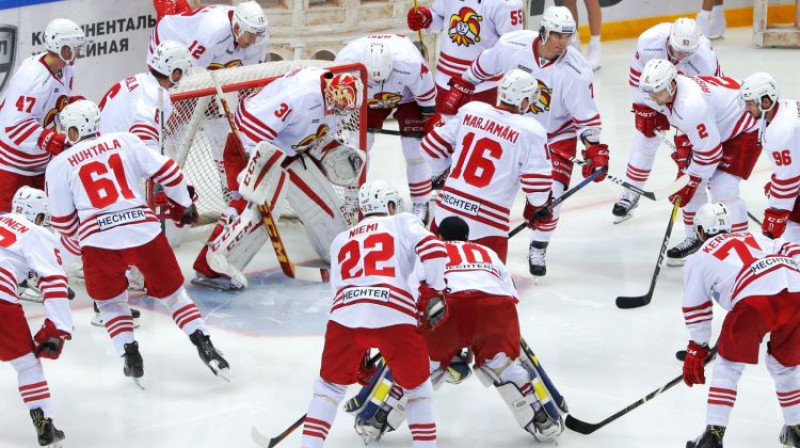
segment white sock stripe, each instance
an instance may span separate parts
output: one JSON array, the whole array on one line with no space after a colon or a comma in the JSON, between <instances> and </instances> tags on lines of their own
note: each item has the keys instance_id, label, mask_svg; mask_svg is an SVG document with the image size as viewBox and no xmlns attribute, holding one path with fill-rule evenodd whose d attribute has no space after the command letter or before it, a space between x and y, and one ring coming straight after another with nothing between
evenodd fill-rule
<instances>
[{"instance_id":1,"label":"white sock stripe","mask_svg":"<svg viewBox=\"0 0 800 448\"><path fill-rule=\"evenodd\" d=\"M43 393L48 393L49 391L49 387L45 385L46 386L39 387L35 389L27 390L24 391L20 390L20 394L23 398L31 396L41 395Z\"/></svg>"},{"instance_id":2,"label":"white sock stripe","mask_svg":"<svg viewBox=\"0 0 800 448\"><path fill-rule=\"evenodd\" d=\"M306 423L305 424L305 429L308 430L318 431L324 435L328 435L329 429L320 424L317 424L308 422Z\"/></svg>"}]
</instances>

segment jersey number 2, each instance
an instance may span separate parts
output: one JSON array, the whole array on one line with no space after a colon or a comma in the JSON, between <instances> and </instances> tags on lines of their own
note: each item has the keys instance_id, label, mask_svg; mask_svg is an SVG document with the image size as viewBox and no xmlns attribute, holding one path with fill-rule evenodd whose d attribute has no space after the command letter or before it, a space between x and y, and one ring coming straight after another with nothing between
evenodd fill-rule
<instances>
[{"instance_id":1,"label":"jersey number 2","mask_svg":"<svg viewBox=\"0 0 800 448\"><path fill-rule=\"evenodd\" d=\"M113 204L118 201L120 194L124 198L129 200L135 197L127 182L122 161L119 153L111 155L108 159L107 164L100 161L93 161L81 167L78 174L93 208L101 209ZM106 176L110 172L112 176Z\"/></svg>"},{"instance_id":2,"label":"jersey number 2","mask_svg":"<svg viewBox=\"0 0 800 448\"><path fill-rule=\"evenodd\" d=\"M389 233L377 233L366 237L363 241L351 240L340 249L337 259L341 268L341 276L343 280L366 276L374 276L395 277L395 268L390 266L386 267L378 267L378 263L385 263L395 256L395 245L394 239ZM358 262L363 259L363 269L356 269Z\"/></svg>"}]
</instances>

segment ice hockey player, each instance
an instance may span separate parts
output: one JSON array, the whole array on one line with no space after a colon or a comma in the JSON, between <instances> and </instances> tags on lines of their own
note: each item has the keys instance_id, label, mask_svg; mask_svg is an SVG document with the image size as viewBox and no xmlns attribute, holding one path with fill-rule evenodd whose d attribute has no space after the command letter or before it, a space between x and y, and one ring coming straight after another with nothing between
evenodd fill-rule
<instances>
[{"instance_id":1,"label":"ice hockey player","mask_svg":"<svg viewBox=\"0 0 800 448\"><path fill-rule=\"evenodd\" d=\"M4 243L0 246L0 361L9 362L17 372L19 393L30 413L41 446L58 446L65 438L64 432L57 429L53 424L52 402L49 389L40 358L58 359L67 340L71 339L73 324L68 301L67 278L62 267L55 236L17 213L0 214L0 234ZM38 279L38 288L42 291L45 316L44 324L32 338L24 312L17 296L17 284L28 278L29 271L35 272Z\"/></svg>"},{"instance_id":2,"label":"ice hockey player","mask_svg":"<svg viewBox=\"0 0 800 448\"><path fill-rule=\"evenodd\" d=\"M584 145L583 157L587 163L583 166L582 175L587 178L596 170L608 168L608 145L600 143L601 118L593 97L593 71L584 57L568 44L576 30L574 18L567 8L553 6L546 9L542 17L539 31L523 30L506 34L492 47L484 51L463 75L460 86L468 92L472 87L514 68L519 68L529 72L538 80L538 86L541 93L538 100L531 105L528 112L543 125L547 133L553 168L553 199L559 196L568 188L574 163L568 159L576 155L578 138ZM556 207L549 218L533 223L534 230L529 251L529 268L532 275L541 276L546 274L545 260L547 247L558 222L561 207ZM469 95L458 97L451 88L449 97L443 101L454 109L459 107ZM604 173L595 178L595 182L602 181L606 177Z\"/></svg>"},{"instance_id":3,"label":"ice hockey player","mask_svg":"<svg viewBox=\"0 0 800 448\"><path fill-rule=\"evenodd\" d=\"M378 34L359 38L342 48L336 56L336 62L363 63L368 69L367 94L367 125L369 129L382 129L384 121L394 112L394 117L398 122L401 135L400 140L406 163L406 171L412 204L411 212L425 223L429 222L429 204L432 189L430 167L420 153L420 138L432 128L437 119L434 108L436 92L432 74L425 60L411 41L402 35ZM368 152L373 147L374 135L368 134Z\"/></svg>"},{"instance_id":4,"label":"ice hockey player","mask_svg":"<svg viewBox=\"0 0 800 448\"><path fill-rule=\"evenodd\" d=\"M456 214L468 223L472 240L490 248L505 262L507 256L510 209L520 185L526 196L525 218L529 221L548 220L548 216L535 214L533 210L545 206L551 196L552 172L550 157L546 145L547 135L542 126L532 117L524 114L538 99L540 94L536 79L525 70L513 69L504 75L499 84L496 107L475 100L461 107L456 115L431 131L422 141L423 154L429 158L434 176L445 176L449 170L442 192L438 197L433 227L437 226L445 217Z\"/></svg>"},{"instance_id":5,"label":"ice hockey player","mask_svg":"<svg viewBox=\"0 0 800 448\"><path fill-rule=\"evenodd\" d=\"M202 316L183 286L183 277L174 254L161 230L160 220L147 205L140 181L148 177L162 186L172 205L171 218L185 224L196 221L197 214L190 191L178 166L170 159L150 150L134 135L126 132L98 135L100 112L94 103L83 99L66 107L59 115L59 127L67 136L68 149L52 160L46 172L48 200L53 228L67 236L78 239L81 245L87 294L97 302L107 330L117 352L124 360L123 373L140 385L144 371L142 358L133 331L133 319L128 304L127 280L125 273L129 266L136 266L143 274L148 294L167 307L177 325L196 347L201 358L214 374L225 378L229 365L212 344Z\"/></svg>"},{"instance_id":6,"label":"ice hockey player","mask_svg":"<svg viewBox=\"0 0 800 448\"><path fill-rule=\"evenodd\" d=\"M156 9L156 20L160 21L165 16L178 14L189 13L193 10L186 0L153 0L155 11Z\"/></svg>"},{"instance_id":7,"label":"ice hockey player","mask_svg":"<svg viewBox=\"0 0 800 448\"><path fill-rule=\"evenodd\" d=\"M316 252L323 260L327 261L331 241L350 224L348 220L358 212L351 210L334 191L332 183L346 187L360 177L363 157L350 146L339 144L337 133L355 119L364 101L364 90L359 78L349 73L334 74L323 68L309 67L292 71L266 86L259 92L240 101L234 118L241 143L230 133L225 148L225 169L228 188L234 193L227 209L193 264L197 275L193 281L199 285L226 290L246 287L247 281L242 271L268 238L257 205L268 203L277 221L287 200L297 213ZM242 157L243 152L249 156L249 161Z\"/></svg>"},{"instance_id":8,"label":"ice hockey player","mask_svg":"<svg viewBox=\"0 0 800 448\"><path fill-rule=\"evenodd\" d=\"M632 58L629 77L635 122L633 147L629 156L626 177L628 182L639 187L644 187L655 161L655 154L661 142L660 133L668 131L670 127L667 117L647 106L645 97L639 88L639 80L645 64L652 59L665 59L673 63L679 73L688 76L722 76L720 65L715 52L707 37L701 34L695 21L689 18L679 18L673 23L661 23L645 31L638 39L636 51ZM631 211L638 205L639 194L625 189L620 199L615 205L612 211L616 224L632 217ZM687 146L678 146L678 152L671 154L681 172L686 168L690 157ZM678 133L675 138L677 143L685 141L685 137Z\"/></svg>"},{"instance_id":9,"label":"ice hockey player","mask_svg":"<svg viewBox=\"0 0 800 448\"><path fill-rule=\"evenodd\" d=\"M704 204L697 212L694 221L701 247L687 262L684 268L684 286L683 313L690 337L683 369L683 379L687 385L705 384L704 363L710 352L709 343L712 331L712 299L728 312L723 321L718 343L718 355L714 365L708 397L706 431L695 440L687 443L687 448L720 448L737 395L738 382L747 364L758 364L761 341L769 333L766 366L774 381L785 424L780 434L780 440L784 447L800 447L800 339L800 264L800 246L779 238L774 240L744 231L732 233L731 215L725 205L718 203Z\"/></svg>"},{"instance_id":10,"label":"ice hockey player","mask_svg":"<svg viewBox=\"0 0 800 448\"><path fill-rule=\"evenodd\" d=\"M797 199L800 187L800 104L796 101L780 97L780 92L777 82L769 73L757 72L746 78L740 89L740 97L745 101L747 110L755 120L761 120L762 125L760 141L772 165L773 174L765 189L769 200L769 207L765 210L762 225L762 231L765 236L772 238L782 238L800 244L800 203Z\"/></svg>"},{"instance_id":11,"label":"ice hockey player","mask_svg":"<svg viewBox=\"0 0 800 448\"><path fill-rule=\"evenodd\" d=\"M67 104L83 97L72 96L72 84L75 71L73 65L85 41L84 33L79 26L70 20L59 18L49 22L44 32L46 52L32 56L24 60L11 77L5 89L4 98L0 106L0 212L10 212L13 196L20 187L25 185L41 189L44 185L44 172L50 158L63 150L65 137L54 129L55 117Z\"/></svg>"},{"instance_id":12,"label":"ice hockey player","mask_svg":"<svg viewBox=\"0 0 800 448\"><path fill-rule=\"evenodd\" d=\"M508 270L490 248L469 241L469 227L464 220L454 215L443 219L437 231L439 238L445 242L448 258L445 277L449 292L445 295L447 316L440 324L431 329L426 325L423 330L431 363L431 379L436 389L443 380L456 384L466 379L471 372L466 360L461 354L463 349L469 349L474 356L476 374L485 386L494 386L508 406L521 427L532 434L538 442L552 442L563 430L562 418L555 407L551 408L555 415L550 416L534 390L532 383L537 374L532 369L530 361L519 360L521 340L516 306L518 294ZM380 439L384 432L398 428L403 420L406 403L402 387L394 383L393 372L384 363L357 396L349 401L345 408L356 417L356 430L366 442Z\"/></svg>"},{"instance_id":13,"label":"ice hockey player","mask_svg":"<svg viewBox=\"0 0 800 448\"><path fill-rule=\"evenodd\" d=\"M331 287L334 297L326 333L319 377L316 381L304 425L301 448L321 448L328 434L348 385L356 383L360 366L371 348L378 348L387 361L399 385L403 387L408 401L405 410L414 448L436 448L436 428L431 397L433 390L429 375L429 364L425 342L417 326L418 308L425 316L423 320L437 321L445 316L442 295L445 288L444 273L447 256L443 243L428 231L415 216L402 212L402 201L396 189L384 181L379 180L363 184L359 192L359 206L364 218L355 226L337 236L330 249L330 259L337 261L331 270ZM426 301L416 302L409 280L417 261L422 263L422 279L429 294Z\"/></svg>"},{"instance_id":14,"label":"ice hockey player","mask_svg":"<svg viewBox=\"0 0 800 448\"><path fill-rule=\"evenodd\" d=\"M725 77L687 77L677 74L677 70L671 62L663 59L652 59L645 65L640 78L640 87L651 108L667 117L669 123L685 135L677 147L687 146L691 155L691 162L686 170L689 181L685 187L670 197L671 202L680 197L686 233L686 239L667 251L667 265L680 267L685 261L685 257L698 249L701 243L694 231L693 219L700 206L707 202L706 189L710 190L711 201L724 203L730 212L734 232L747 230L747 215L746 204L739 194L739 182L749 178L761 149L758 139L756 120L746 111L744 102L739 96L739 81Z\"/></svg>"},{"instance_id":15,"label":"ice hockey player","mask_svg":"<svg viewBox=\"0 0 800 448\"><path fill-rule=\"evenodd\" d=\"M437 86L436 109L439 114L455 115L455 108L446 103L452 100L451 95L457 96L468 93L471 98L462 102L463 104L473 99L491 104L495 104L497 78L465 91L461 77L482 51L493 46L503 34L523 29L523 2L519 0L434 0L429 8L421 5L412 7L408 12L407 19L408 27L413 31L422 30L427 33L440 33L439 46L441 50L437 61L435 80Z\"/></svg>"}]
</instances>

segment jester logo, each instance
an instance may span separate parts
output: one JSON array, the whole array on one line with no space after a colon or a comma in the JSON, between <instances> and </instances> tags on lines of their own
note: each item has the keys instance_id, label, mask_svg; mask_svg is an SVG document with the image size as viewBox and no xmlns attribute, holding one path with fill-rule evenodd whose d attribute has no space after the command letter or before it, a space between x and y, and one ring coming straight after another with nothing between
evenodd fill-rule
<instances>
[{"instance_id":1,"label":"jester logo","mask_svg":"<svg viewBox=\"0 0 800 448\"><path fill-rule=\"evenodd\" d=\"M15 26L9 25L0 25L0 90L1 92L5 84L10 77L15 62L17 29Z\"/></svg>"},{"instance_id":2,"label":"jester logo","mask_svg":"<svg viewBox=\"0 0 800 448\"><path fill-rule=\"evenodd\" d=\"M296 144L292 145L291 148L297 152L302 152L311 149L318 141L323 139L327 135L329 131L329 127L325 124L321 124L317 129L316 133L307 136L302 139Z\"/></svg>"},{"instance_id":3,"label":"jester logo","mask_svg":"<svg viewBox=\"0 0 800 448\"><path fill-rule=\"evenodd\" d=\"M68 98L66 95L62 95L57 99L53 108L48 111L45 115L43 122L43 128L49 128L55 124L55 120L57 115L69 104Z\"/></svg>"},{"instance_id":4,"label":"jester logo","mask_svg":"<svg viewBox=\"0 0 800 448\"><path fill-rule=\"evenodd\" d=\"M216 62L210 63L207 68L209 70L216 70L226 68L230 68L235 67L242 66L241 60L232 60L225 63L224 64Z\"/></svg>"},{"instance_id":5,"label":"jester logo","mask_svg":"<svg viewBox=\"0 0 800 448\"><path fill-rule=\"evenodd\" d=\"M481 28L480 23L484 17L478 15L472 8L466 7L462 7L458 14L453 14L449 20L448 34L452 41L459 46L470 46L480 41L480 34Z\"/></svg>"},{"instance_id":6,"label":"jester logo","mask_svg":"<svg viewBox=\"0 0 800 448\"><path fill-rule=\"evenodd\" d=\"M386 92L379 92L374 95L374 97L369 99L368 104L370 108L377 109L394 108L399 102L403 97L400 93Z\"/></svg>"},{"instance_id":7,"label":"jester logo","mask_svg":"<svg viewBox=\"0 0 800 448\"><path fill-rule=\"evenodd\" d=\"M538 87L540 91L540 95L537 101L531 104L529 108L529 112L533 114L548 112L550 109L552 89L550 88L540 80L538 80Z\"/></svg>"}]
</instances>

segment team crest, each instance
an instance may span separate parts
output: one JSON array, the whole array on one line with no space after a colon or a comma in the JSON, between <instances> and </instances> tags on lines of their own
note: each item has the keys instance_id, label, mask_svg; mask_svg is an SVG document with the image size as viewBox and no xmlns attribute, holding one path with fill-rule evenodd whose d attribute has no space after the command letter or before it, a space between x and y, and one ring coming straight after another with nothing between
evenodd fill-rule
<instances>
[{"instance_id":1,"label":"team crest","mask_svg":"<svg viewBox=\"0 0 800 448\"><path fill-rule=\"evenodd\" d=\"M384 92L376 93L374 97L368 100L368 104L370 108L377 109L394 108L399 102L403 97L400 93Z\"/></svg>"},{"instance_id":2,"label":"team crest","mask_svg":"<svg viewBox=\"0 0 800 448\"><path fill-rule=\"evenodd\" d=\"M479 15L471 8L467 7L462 7L458 14L451 15L448 30L448 35L454 43L460 46L470 46L480 41L481 22L483 17Z\"/></svg>"},{"instance_id":3,"label":"team crest","mask_svg":"<svg viewBox=\"0 0 800 448\"><path fill-rule=\"evenodd\" d=\"M552 89L550 88L540 80L538 80L538 87L540 91L540 95L537 101L531 104L529 108L529 112L533 114L548 112L550 109Z\"/></svg>"},{"instance_id":4,"label":"team crest","mask_svg":"<svg viewBox=\"0 0 800 448\"><path fill-rule=\"evenodd\" d=\"M53 108L46 113L43 122L43 128L50 128L55 122L57 115L69 104L69 100L66 95L62 95L57 99Z\"/></svg>"},{"instance_id":5,"label":"team crest","mask_svg":"<svg viewBox=\"0 0 800 448\"><path fill-rule=\"evenodd\" d=\"M323 139L329 132L329 127L325 124L321 124L318 128L315 134L308 135L302 139L296 144L290 147L297 152L302 152L311 149L318 141Z\"/></svg>"},{"instance_id":6,"label":"team crest","mask_svg":"<svg viewBox=\"0 0 800 448\"><path fill-rule=\"evenodd\" d=\"M0 25L0 92L3 89L7 81L10 77L14 66L16 52L17 34L17 27L10 25Z\"/></svg>"}]
</instances>

